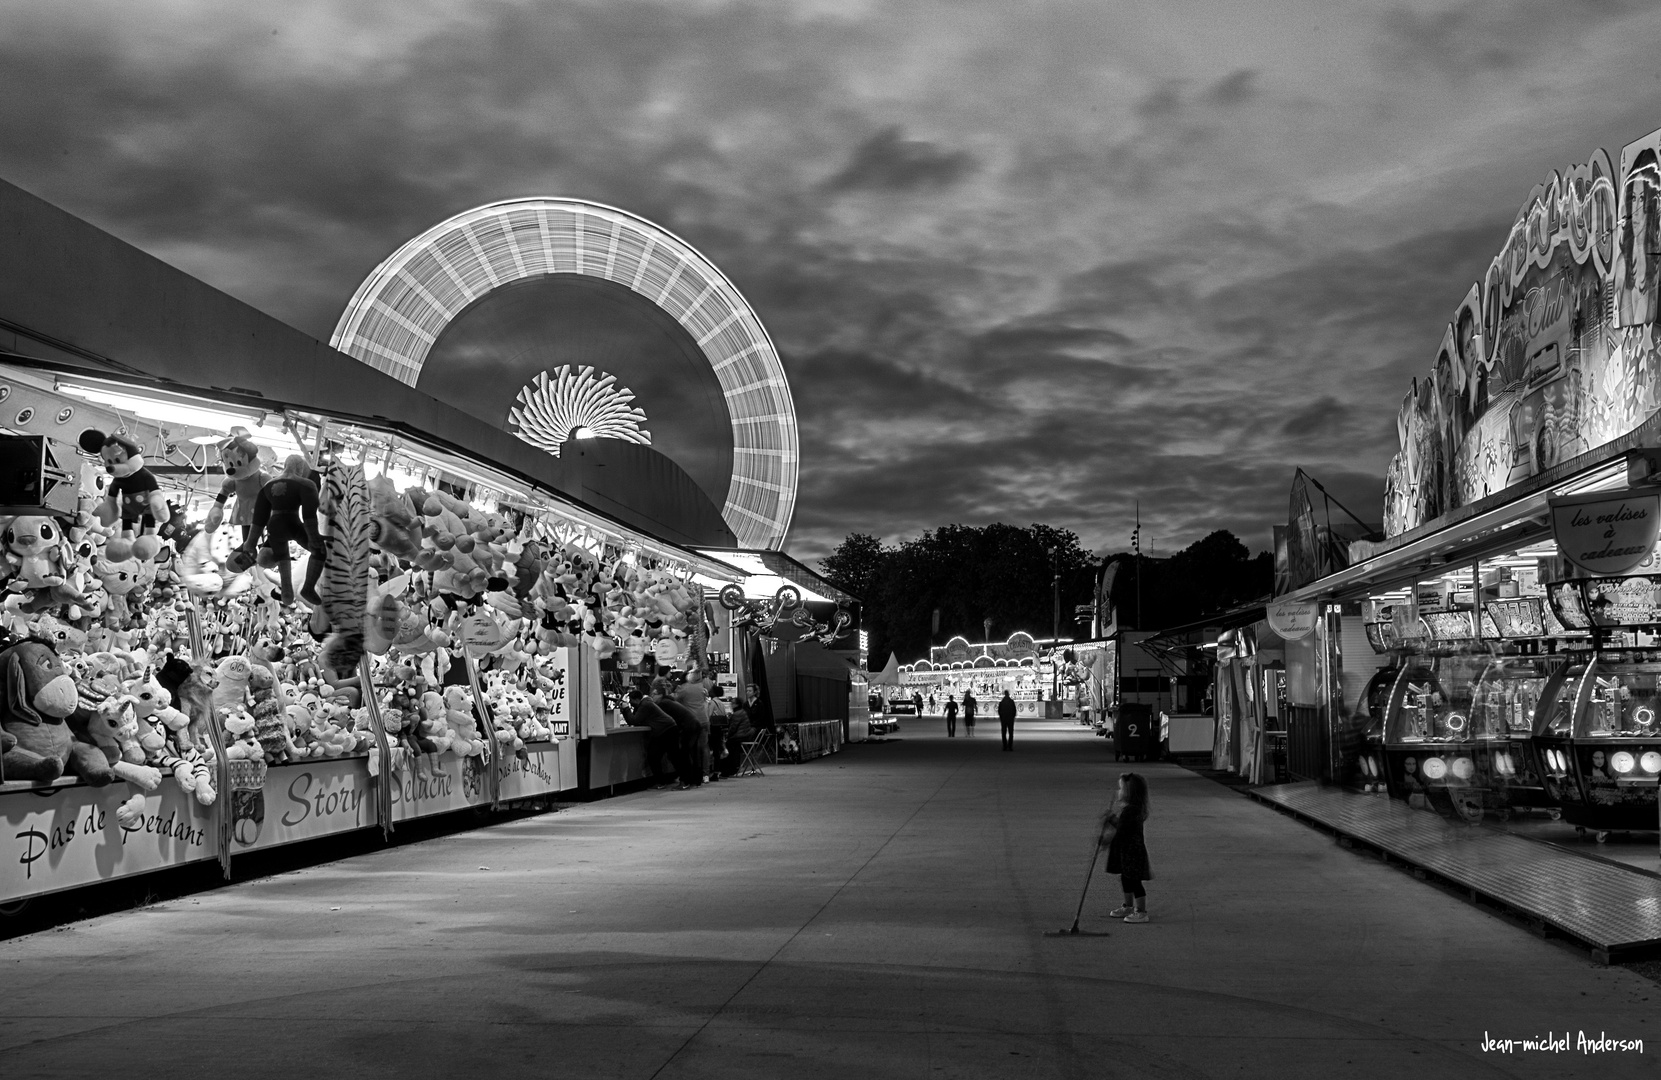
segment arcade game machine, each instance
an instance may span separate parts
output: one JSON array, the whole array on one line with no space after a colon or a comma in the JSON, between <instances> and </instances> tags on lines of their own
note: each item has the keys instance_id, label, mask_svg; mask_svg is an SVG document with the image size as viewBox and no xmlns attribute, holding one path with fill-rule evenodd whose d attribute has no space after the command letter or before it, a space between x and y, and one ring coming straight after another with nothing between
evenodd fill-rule
<instances>
[{"instance_id":1,"label":"arcade game machine","mask_svg":"<svg viewBox=\"0 0 1661 1080\"><path fill-rule=\"evenodd\" d=\"M1476 743L1472 718L1474 690L1490 659L1483 653L1453 652L1406 657L1390 693L1383 736L1387 783L1392 796L1405 799L1413 806L1433 808L1444 816L1476 821L1481 817L1485 800L1476 766Z\"/></svg>"},{"instance_id":2,"label":"arcade game machine","mask_svg":"<svg viewBox=\"0 0 1661 1080\"><path fill-rule=\"evenodd\" d=\"M1657 781L1661 781L1661 634L1661 578L1642 577L1596 578L1555 583L1550 589L1553 610L1565 624L1583 623L1591 630L1595 650L1549 682L1537 713L1533 740L1548 792L1559 799L1564 819L1603 842L1612 831L1654 831L1658 829Z\"/></svg>"},{"instance_id":3,"label":"arcade game machine","mask_svg":"<svg viewBox=\"0 0 1661 1080\"><path fill-rule=\"evenodd\" d=\"M1546 788L1543 769L1531 737L1540 700L1552 678L1566 666L1561 658L1537 655L1494 656L1483 671L1472 696L1472 726L1475 742L1472 750L1483 807L1505 820L1517 811L1543 811L1553 818L1559 817L1557 798Z\"/></svg>"},{"instance_id":4,"label":"arcade game machine","mask_svg":"<svg viewBox=\"0 0 1661 1080\"><path fill-rule=\"evenodd\" d=\"M1499 646L1491 644L1500 635L1491 614L1478 604L1475 569L1452 572L1439 580L1415 585L1412 604L1396 605L1391 623L1403 647L1400 673L1391 689L1383 735L1386 781L1391 795L1457 820L1477 821L1489 810L1505 804L1492 787L1496 775L1505 776L1516 756L1495 753L1478 733L1477 692Z\"/></svg>"}]
</instances>

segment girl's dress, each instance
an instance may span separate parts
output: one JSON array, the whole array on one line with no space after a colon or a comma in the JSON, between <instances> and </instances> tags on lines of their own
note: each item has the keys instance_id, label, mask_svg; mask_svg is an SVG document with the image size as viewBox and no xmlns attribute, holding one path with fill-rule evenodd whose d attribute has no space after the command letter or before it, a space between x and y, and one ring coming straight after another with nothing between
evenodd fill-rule
<instances>
[{"instance_id":1,"label":"girl's dress","mask_svg":"<svg viewBox=\"0 0 1661 1080\"><path fill-rule=\"evenodd\" d=\"M1144 821L1138 818L1121 815L1117 819L1117 829L1109 845L1105 872L1112 875L1121 875L1144 881L1154 880L1144 835Z\"/></svg>"}]
</instances>

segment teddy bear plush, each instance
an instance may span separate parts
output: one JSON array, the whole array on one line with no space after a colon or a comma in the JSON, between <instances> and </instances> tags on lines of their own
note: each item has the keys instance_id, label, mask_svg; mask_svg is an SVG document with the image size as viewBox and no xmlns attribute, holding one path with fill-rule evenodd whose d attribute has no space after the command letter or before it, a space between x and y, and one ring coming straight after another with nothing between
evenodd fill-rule
<instances>
[{"instance_id":1,"label":"teddy bear plush","mask_svg":"<svg viewBox=\"0 0 1661 1080\"><path fill-rule=\"evenodd\" d=\"M265 751L254 735L256 723L245 707L239 704L224 716L223 727L227 739L226 756L227 760L263 760Z\"/></svg>"},{"instance_id":2,"label":"teddy bear plush","mask_svg":"<svg viewBox=\"0 0 1661 1080\"><path fill-rule=\"evenodd\" d=\"M445 709L445 721L451 737L451 748L458 756L467 757L477 756L484 751L483 738L474 713L469 692L466 688L458 686L444 687L442 698Z\"/></svg>"},{"instance_id":3,"label":"teddy bear plush","mask_svg":"<svg viewBox=\"0 0 1661 1080\"><path fill-rule=\"evenodd\" d=\"M428 691L423 693L420 702L420 719L417 731L417 740L424 752L443 754L453 749L454 739L447 722L445 705L442 697L435 692Z\"/></svg>"},{"instance_id":4,"label":"teddy bear plush","mask_svg":"<svg viewBox=\"0 0 1661 1080\"><path fill-rule=\"evenodd\" d=\"M316 731L316 720L311 710L297 703L284 706L282 714L288 738L287 754L291 760L303 760L325 756L325 747L318 741Z\"/></svg>"}]
</instances>

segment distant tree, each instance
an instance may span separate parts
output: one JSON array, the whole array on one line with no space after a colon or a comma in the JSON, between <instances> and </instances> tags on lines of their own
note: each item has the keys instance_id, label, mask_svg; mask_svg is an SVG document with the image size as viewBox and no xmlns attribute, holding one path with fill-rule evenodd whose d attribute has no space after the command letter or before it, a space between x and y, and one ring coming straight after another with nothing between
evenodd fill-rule
<instances>
[{"instance_id":1,"label":"distant tree","mask_svg":"<svg viewBox=\"0 0 1661 1080\"><path fill-rule=\"evenodd\" d=\"M991 618L994 639L1022 629L1038 637L1049 637L1052 624L1052 557L1061 577L1061 630L1064 637L1074 632L1073 606L1089 599L1094 578L1094 563L1072 532L1037 524L1024 528L999 523L982 527L946 525L889 549L865 534L852 534L820 564L828 580L864 598L863 627L869 632L872 663L881 663L891 650L907 661L926 656L930 646L958 634L978 642L985 634L985 620ZM940 633L931 633L935 609L940 611Z\"/></svg>"},{"instance_id":2,"label":"distant tree","mask_svg":"<svg viewBox=\"0 0 1661 1080\"><path fill-rule=\"evenodd\" d=\"M1168 558L1134 557L1130 552L1113 555L1108 560L1121 562L1110 596L1119 613L1121 625L1151 630L1198 621L1207 616L1268 595L1273 590L1273 560L1269 551L1252 556L1244 544L1228 530L1217 530ZM1140 575L1140 610L1138 610L1138 579Z\"/></svg>"},{"instance_id":3,"label":"distant tree","mask_svg":"<svg viewBox=\"0 0 1661 1080\"><path fill-rule=\"evenodd\" d=\"M868 596L893 550L887 547L876 536L851 532L832 553L821 560L820 565L826 580L849 593L868 601Z\"/></svg>"}]
</instances>

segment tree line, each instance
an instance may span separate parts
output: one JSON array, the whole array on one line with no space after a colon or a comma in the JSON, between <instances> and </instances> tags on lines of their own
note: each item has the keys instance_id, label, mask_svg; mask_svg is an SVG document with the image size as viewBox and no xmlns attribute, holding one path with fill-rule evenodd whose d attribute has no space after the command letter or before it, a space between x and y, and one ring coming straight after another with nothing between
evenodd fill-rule
<instances>
[{"instance_id":1,"label":"tree line","mask_svg":"<svg viewBox=\"0 0 1661 1080\"><path fill-rule=\"evenodd\" d=\"M1052 635L1059 600L1059 636L1081 639L1091 635L1091 616L1099 605L1117 610L1119 626L1158 629L1184 624L1269 595L1273 586L1273 557L1267 551L1254 556L1233 533L1219 529L1168 558L1135 557L1127 551L1100 557L1082 548L1075 533L1040 524L1021 527L998 523L985 526L946 525L891 546L868 534L853 532L821 563L821 573L835 585L863 599L862 627L869 635L871 664L880 666L893 651L904 663L928 655L928 649L959 635L971 641L1000 640L1019 630L1043 639Z\"/></svg>"}]
</instances>

